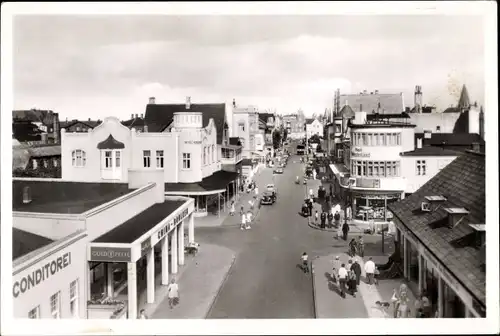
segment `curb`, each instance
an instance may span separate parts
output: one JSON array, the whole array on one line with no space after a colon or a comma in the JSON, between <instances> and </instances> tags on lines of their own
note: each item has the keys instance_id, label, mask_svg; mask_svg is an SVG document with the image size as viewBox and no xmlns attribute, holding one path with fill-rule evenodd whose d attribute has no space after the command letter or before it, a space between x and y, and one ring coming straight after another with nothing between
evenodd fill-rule
<instances>
[{"instance_id":1,"label":"curb","mask_svg":"<svg viewBox=\"0 0 500 336\"><path fill-rule=\"evenodd\" d=\"M316 294L315 279L315 275L314 262L312 262L311 265L311 274L313 293L313 314L315 319L317 319L318 318L317 313L317 305Z\"/></svg>"},{"instance_id":2,"label":"curb","mask_svg":"<svg viewBox=\"0 0 500 336\"><path fill-rule=\"evenodd\" d=\"M235 254L232 259L231 263L217 291L205 315L204 319L208 319L208 317L210 314L212 310L214 305L217 300L224 285L228 278L236 259L236 254Z\"/></svg>"}]
</instances>

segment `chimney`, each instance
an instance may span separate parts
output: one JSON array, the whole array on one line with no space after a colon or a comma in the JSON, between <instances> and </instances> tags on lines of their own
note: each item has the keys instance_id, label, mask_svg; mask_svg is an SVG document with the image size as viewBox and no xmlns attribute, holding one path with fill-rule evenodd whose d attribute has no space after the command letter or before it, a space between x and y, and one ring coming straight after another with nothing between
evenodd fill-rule
<instances>
[{"instance_id":1,"label":"chimney","mask_svg":"<svg viewBox=\"0 0 500 336\"><path fill-rule=\"evenodd\" d=\"M143 119L144 118L144 114L141 113L140 118Z\"/></svg>"},{"instance_id":2,"label":"chimney","mask_svg":"<svg viewBox=\"0 0 500 336\"><path fill-rule=\"evenodd\" d=\"M91 118L88 118L88 121L91 121Z\"/></svg>"},{"instance_id":3,"label":"chimney","mask_svg":"<svg viewBox=\"0 0 500 336\"><path fill-rule=\"evenodd\" d=\"M422 138L417 138L417 148L420 149L422 148L423 140Z\"/></svg>"},{"instance_id":4,"label":"chimney","mask_svg":"<svg viewBox=\"0 0 500 336\"><path fill-rule=\"evenodd\" d=\"M363 107L361 103L360 105L360 112L364 111L363 110Z\"/></svg>"},{"instance_id":5,"label":"chimney","mask_svg":"<svg viewBox=\"0 0 500 336\"><path fill-rule=\"evenodd\" d=\"M149 104L155 104L155 97L150 97L149 100Z\"/></svg>"},{"instance_id":6,"label":"chimney","mask_svg":"<svg viewBox=\"0 0 500 336\"><path fill-rule=\"evenodd\" d=\"M144 133L147 133L148 131L148 126L146 125L144 125L143 130Z\"/></svg>"},{"instance_id":7,"label":"chimney","mask_svg":"<svg viewBox=\"0 0 500 336\"><path fill-rule=\"evenodd\" d=\"M186 103L185 105L186 109L190 109L191 103L191 97L187 96L186 99Z\"/></svg>"},{"instance_id":8,"label":"chimney","mask_svg":"<svg viewBox=\"0 0 500 336\"><path fill-rule=\"evenodd\" d=\"M131 114L131 119L134 119L134 114Z\"/></svg>"},{"instance_id":9,"label":"chimney","mask_svg":"<svg viewBox=\"0 0 500 336\"><path fill-rule=\"evenodd\" d=\"M480 143L476 142L475 142L473 143L472 144L472 149L475 153L476 152L480 153L481 151Z\"/></svg>"},{"instance_id":10,"label":"chimney","mask_svg":"<svg viewBox=\"0 0 500 336\"><path fill-rule=\"evenodd\" d=\"M47 144L48 142L48 134L46 133L41 133L41 143L43 144Z\"/></svg>"},{"instance_id":11,"label":"chimney","mask_svg":"<svg viewBox=\"0 0 500 336\"><path fill-rule=\"evenodd\" d=\"M344 105L348 105L348 100L346 98L345 103Z\"/></svg>"},{"instance_id":12,"label":"chimney","mask_svg":"<svg viewBox=\"0 0 500 336\"><path fill-rule=\"evenodd\" d=\"M135 118L138 118L138 114L135 114Z\"/></svg>"},{"instance_id":13,"label":"chimney","mask_svg":"<svg viewBox=\"0 0 500 336\"><path fill-rule=\"evenodd\" d=\"M236 103L234 97L233 99L233 102L232 103L234 109L236 107Z\"/></svg>"},{"instance_id":14,"label":"chimney","mask_svg":"<svg viewBox=\"0 0 500 336\"><path fill-rule=\"evenodd\" d=\"M416 111L416 113L422 113L422 94L421 87L422 86L419 85L415 86L414 99L414 104Z\"/></svg>"}]
</instances>

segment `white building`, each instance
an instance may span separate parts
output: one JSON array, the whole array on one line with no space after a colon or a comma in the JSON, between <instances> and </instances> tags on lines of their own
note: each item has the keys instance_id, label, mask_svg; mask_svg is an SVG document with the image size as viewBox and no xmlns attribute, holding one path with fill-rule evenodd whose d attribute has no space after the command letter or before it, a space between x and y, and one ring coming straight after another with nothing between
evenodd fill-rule
<instances>
[{"instance_id":1,"label":"white building","mask_svg":"<svg viewBox=\"0 0 500 336\"><path fill-rule=\"evenodd\" d=\"M319 135L317 136L323 137L323 125L317 118L311 120L307 120L306 125L306 134L307 138L311 138L314 135Z\"/></svg>"},{"instance_id":2,"label":"white building","mask_svg":"<svg viewBox=\"0 0 500 336\"><path fill-rule=\"evenodd\" d=\"M233 114L232 118L233 122L233 127L230 136L239 138L243 148L242 154L244 158L252 158L258 156L256 145L257 144L256 135L259 134L259 111L257 107L253 106L249 106L243 107L237 106L235 101L233 99ZM263 145L263 139L259 138L258 142L261 148Z\"/></svg>"}]
</instances>

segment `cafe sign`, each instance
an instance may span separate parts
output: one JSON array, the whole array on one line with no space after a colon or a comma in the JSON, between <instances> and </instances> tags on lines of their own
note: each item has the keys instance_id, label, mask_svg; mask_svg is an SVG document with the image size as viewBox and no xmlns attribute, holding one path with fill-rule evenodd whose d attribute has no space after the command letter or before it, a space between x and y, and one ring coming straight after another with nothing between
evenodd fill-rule
<instances>
[{"instance_id":1,"label":"cafe sign","mask_svg":"<svg viewBox=\"0 0 500 336\"><path fill-rule=\"evenodd\" d=\"M90 251L90 261L113 262L131 262L131 249L129 248L116 247L100 246L91 246Z\"/></svg>"},{"instance_id":2,"label":"cafe sign","mask_svg":"<svg viewBox=\"0 0 500 336\"><path fill-rule=\"evenodd\" d=\"M189 213L189 209L187 208L186 208L163 226L157 233L156 236L156 241L155 243L159 241L165 237L170 231L174 229L174 227L180 223Z\"/></svg>"},{"instance_id":3,"label":"cafe sign","mask_svg":"<svg viewBox=\"0 0 500 336\"><path fill-rule=\"evenodd\" d=\"M352 151L351 152L351 156L354 157L370 157L370 153L363 153L361 148L359 147L353 147Z\"/></svg>"}]
</instances>

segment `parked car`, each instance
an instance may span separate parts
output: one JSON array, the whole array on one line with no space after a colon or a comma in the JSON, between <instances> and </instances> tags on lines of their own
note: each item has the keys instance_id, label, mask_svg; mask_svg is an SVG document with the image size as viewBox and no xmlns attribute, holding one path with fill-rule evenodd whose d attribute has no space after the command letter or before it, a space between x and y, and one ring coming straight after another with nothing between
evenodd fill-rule
<instances>
[{"instance_id":1,"label":"parked car","mask_svg":"<svg viewBox=\"0 0 500 336\"><path fill-rule=\"evenodd\" d=\"M273 192L267 191L263 193L260 203L263 205L271 205L275 203L276 197Z\"/></svg>"},{"instance_id":2,"label":"parked car","mask_svg":"<svg viewBox=\"0 0 500 336\"><path fill-rule=\"evenodd\" d=\"M273 173L276 174L283 174L284 171L283 168L277 168L273 170Z\"/></svg>"},{"instance_id":3,"label":"parked car","mask_svg":"<svg viewBox=\"0 0 500 336\"><path fill-rule=\"evenodd\" d=\"M277 190L274 184L268 184L265 191L270 192L272 192L275 196L275 198L277 194Z\"/></svg>"}]
</instances>

